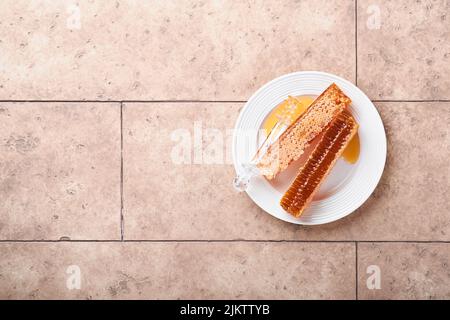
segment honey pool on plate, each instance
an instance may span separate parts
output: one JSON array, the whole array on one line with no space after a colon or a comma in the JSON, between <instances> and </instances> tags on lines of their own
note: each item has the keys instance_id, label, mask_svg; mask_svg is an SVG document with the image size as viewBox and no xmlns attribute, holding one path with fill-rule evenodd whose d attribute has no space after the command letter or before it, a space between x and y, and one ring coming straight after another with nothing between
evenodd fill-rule
<instances>
[{"instance_id":1,"label":"honey pool on plate","mask_svg":"<svg viewBox=\"0 0 450 320\"><path fill-rule=\"evenodd\" d=\"M360 152L360 141L357 133L349 143L342 155L343 160L338 161L335 166L336 170L333 170L324 182L319 191L314 197L314 201L325 198L331 194L352 175L352 171L357 164ZM267 136L278 120L277 115L285 109L289 107L289 103L295 103L296 107L292 117L294 119L301 115L315 99L315 97L307 96L299 96L295 97L289 97L273 109L271 113L266 118L262 126ZM300 168L306 160L309 153L308 151L315 146L315 139L300 158L292 163L287 169L282 172L274 179L268 181L273 187L282 193L286 191L295 178Z\"/></svg>"}]
</instances>

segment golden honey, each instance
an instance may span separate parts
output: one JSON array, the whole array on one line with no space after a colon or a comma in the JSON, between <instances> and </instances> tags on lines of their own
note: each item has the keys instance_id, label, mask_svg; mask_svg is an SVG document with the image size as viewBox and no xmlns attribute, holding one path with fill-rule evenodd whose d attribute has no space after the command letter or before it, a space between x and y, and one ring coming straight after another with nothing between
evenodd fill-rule
<instances>
[{"instance_id":1,"label":"golden honey","mask_svg":"<svg viewBox=\"0 0 450 320\"><path fill-rule=\"evenodd\" d=\"M349 163L352 164L356 163L359 157L360 151L360 142L358 133L356 133L350 141L346 148L344 150L342 154L343 159Z\"/></svg>"},{"instance_id":2,"label":"golden honey","mask_svg":"<svg viewBox=\"0 0 450 320\"><path fill-rule=\"evenodd\" d=\"M262 127L265 131L267 136L278 121L277 115L285 111L291 101L295 103L296 107L294 112L292 116L293 123L301 114L305 112L308 107L314 100L313 98L306 96L300 96L298 97L289 97L278 105L274 109L267 117L264 122Z\"/></svg>"}]
</instances>

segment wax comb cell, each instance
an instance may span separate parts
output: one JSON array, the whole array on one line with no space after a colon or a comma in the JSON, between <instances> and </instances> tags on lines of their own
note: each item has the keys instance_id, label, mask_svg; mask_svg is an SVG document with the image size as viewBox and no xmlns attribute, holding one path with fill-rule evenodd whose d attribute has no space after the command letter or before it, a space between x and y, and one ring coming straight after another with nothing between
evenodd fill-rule
<instances>
[{"instance_id":1,"label":"wax comb cell","mask_svg":"<svg viewBox=\"0 0 450 320\"><path fill-rule=\"evenodd\" d=\"M300 169L294 181L281 199L280 204L284 210L296 217L299 217L312 200L315 194L352 138L357 133L358 125L353 117L346 111L342 111L337 116L324 131L319 141L312 151L309 157L305 163Z\"/></svg>"}]
</instances>

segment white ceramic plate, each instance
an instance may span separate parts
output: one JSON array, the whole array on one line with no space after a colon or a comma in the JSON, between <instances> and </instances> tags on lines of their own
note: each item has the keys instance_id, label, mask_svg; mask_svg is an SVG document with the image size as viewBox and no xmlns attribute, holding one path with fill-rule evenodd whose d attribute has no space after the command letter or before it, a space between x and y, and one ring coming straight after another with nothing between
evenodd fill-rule
<instances>
[{"instance_id":1,"label":"white ceramic plate","mask_svg":"<svg viewBox=\"0 0 450 320\"><path fill-rule=\"evenodd\" d=\"M242 110L236 122L232 148L234 165L237 173L242 169L242 164L248 162L257 150L259 137L258 132L265 119L276 106L290 95L295 96L307 95L316 97L334 82L352 99L351 112L359 124L360 154L358 161L354 164L349 164L340 158L315 196L313 201L300 217L296 218L285 212L279 204L280 199L295 177L295 168L289 168L287 172L282 173L275 183L267 181L264 177L256 177L252 179L247 191L251 199L266 212L282 220L297 224L312 225L328 223L344 217L354 211L363 204L374 190L380 179L384 168L386 157L386 137L382 121L375 107L368 97L358 88L351 83L335 75L322 72L307 71L291 73L277 78L264 85L250 98Z\"/></svg>"}]
</instances>

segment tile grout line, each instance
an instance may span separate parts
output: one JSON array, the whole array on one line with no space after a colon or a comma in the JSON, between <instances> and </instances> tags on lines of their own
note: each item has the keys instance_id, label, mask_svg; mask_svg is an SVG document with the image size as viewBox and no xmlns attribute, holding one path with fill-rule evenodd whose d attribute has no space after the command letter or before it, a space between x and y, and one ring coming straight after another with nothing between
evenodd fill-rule
<instances>
[{"instance_id":1,"label":"tile grout line","mask_svg":"<svg viewBox=\"0 0 450 320\"><path fill-rule=\"evenodd\" d=\"M36 240L28 239L26 240L0 240L0 243L71 243L69 242L78 243L112 243L116 242L137 243L234 243L308 243L335 243L339 244L372 243L391 244L389 243L408 244L408 243L415 244L450 244L450 241L442 241L438 240L434 241L414 240L377 240L373 241L367 240L358 241L352 240L276 240L236 239L222 240L178 239L140 239L132 240L134 239L122 240L113 239L93 240L84 239L64 240Z\"/></svg>"},{"instance_id":2,"label":"tile grout line","mask_svg":"<svg viewBox=\"0 0 450 320\"><path fill-rule=\"evenodd\" d=\"M446 99L434 99L422 100L418 99L402 100L383 99L373 99L372 102L380 102L389 103L387 102L397 103L402 102L411 103L415 102L420 103L432 103L439 102L446 103L450 102L450 100Z\"/></svg>"},{"instance_id":3,"label":"tile grout line","mask_svg":"<svg viewBox=\"0 0 450 320\"><path fill-rule=\"evenodd\" d=\"M169 99L163 100L111 100L65 100L37 100L17 99L15 100L0 100L0 103L112 103L172 103L246 103L248 100L205 100L187 99L173 100Z\"/></svg>"},{"instance_id":4,"label":"tile grout line","mask_svg":"<svg viewBox=\"0 0 450 320\"><path fill-rule=\"evenodd\" d=\"M357 301L358 299L358 264L358 241L355 241L355 297Z\"/></svg>"},{"instance_id":5,"label":"tile grout line","mask_svg":"<svg viewBox=\"0 0 450 320\"><path fill-rule=\"evenodd\" d=\"M358 0L355 0L355 85L358 86ZM355 300L358 300L358 241L355 241Z\"/></svg>"},{"instance_id":6,"label":"tile grout line","mask_svg":"<svg viewBox=\"0 0 450 320\"><path fill-rule=\"evenodd\" d=\"M249 102L246 100L0 100L0 103L112 103L121 103L119 104L127 103L131 104L136 103L244 103ZM450 102L450 99L371 99L372 102L390 102L395 103L404 102L408 103L409 102L428 103L437 102L447 103Z\"/></svg>"},{"instance_id":7,"label":"tile grout line","mask_svg":"<svg viewBox=\"0 0 450 320\"><path fill-rule=\"evenodd\" d=\"M358 83L358 31L357 24L358 24L357 17L358 13L357 6L358 8L357 0L355 0L355 12L354 10L355 18L355 84L357 87Z\"/></svg>"},{"instance_id":8,"label":"tile grout line","mask_svg":"<svg viewBox=\"0 0 450 320\"><path fill-rule=\"evenodd\" d=\"M124 241L124 224L123 207L124 209L123 200L123 104L121 101L120 106L120 156L121 154L120 160L121 158L120 165L120 237L121 241Z\"/></svg>"}]
</instances>

